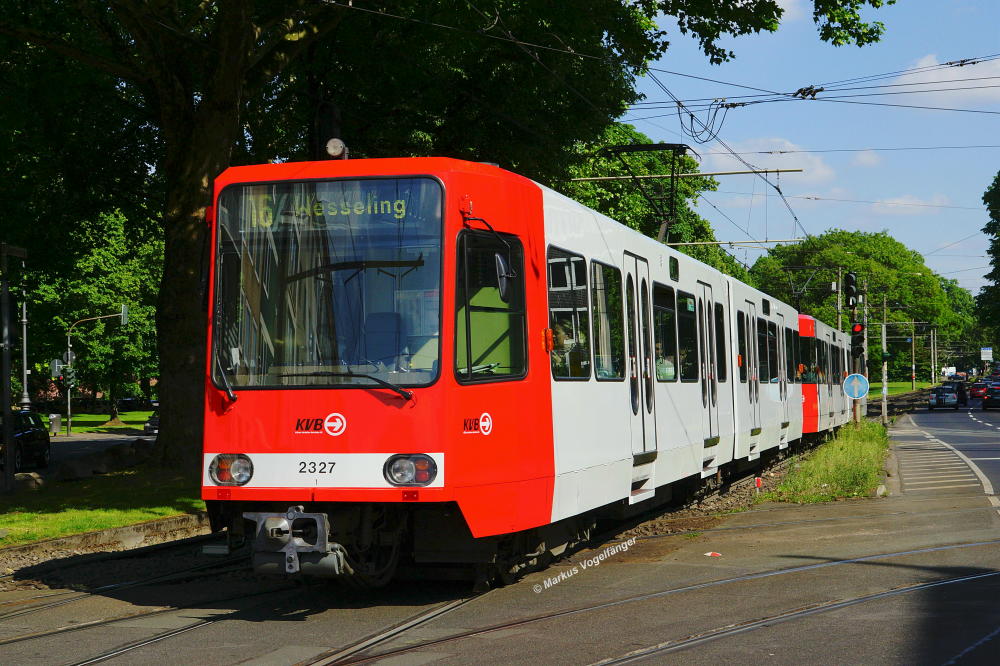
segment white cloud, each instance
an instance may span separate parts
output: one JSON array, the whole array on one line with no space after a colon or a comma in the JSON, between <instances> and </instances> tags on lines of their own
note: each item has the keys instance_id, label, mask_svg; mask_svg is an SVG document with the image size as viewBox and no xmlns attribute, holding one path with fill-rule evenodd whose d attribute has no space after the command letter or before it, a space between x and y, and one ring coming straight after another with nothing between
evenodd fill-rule
<instances>
[{"instance_id":1,"label":"white cloud","mask_svg":"<svg viewBox=\"0 0 1000 666\"><path fill-rule=\"evenodd\" d=\"M968 88L964 90L951 90L919 94L891 95L870 98L871 101L885 101L894 103L939 106L958 108L964 105L971 105L1000 102L1000 88L983 86L996 86L999 80L984 77L1000 77L1000 59L974 64L941 68L936 67L941 64L936 54L929 54L916 61L911 68L935 68L909 74L904 74L889 82L896 87L871 92L894 92L923 89ZM875 81L864 85L877 85L882 82Z\"/></svg>"},{"instance_id":2,"label":"white cloud","mask_svg":"<svg viewBox=\"0 0 1000 666\"><path fill-rule=\"evenodd\" d=\"M857 153L853 161L853 165L861 167L874 167L879 165L882 163L882 159L874 150L867 150Z\"/></svg>"},{"instance_id":3,"label":"white cloud","mask_svg":"<svg viewBox=\"0 0 1000 666\"><path fill-rule=\"evenodd\" d=\"M777 0L778 4L784 11L782 15L782 22L792 21L801 19L806 16L803 0Z\"/></svg>"},{"instance_id":4,"label":"white cloud","mask_svg":"<svg viewBox=\"0 0 1000 666\"><path fill-rule=\"evenodd\" d=\"M913 195L903 195L898 197L882 199L879 203L873 204L871 208L872 212L883 215L904 215L908 216L936 214L942 211L937 206L949 205L950 201L945 195L936 194L928 199L922 199Z\"/></svg>"},{"instance_id":5,"label":"white cloud","mask_svg":"<svg viewBox=\"0 0 1000 666\"><path fill-rule=\"evenodd\" d=\"M781 185L783 190L788 191L785 185L803 186L829 182L836 176L835 172L819 155L811 153L787 152L802 150L799 146L786 139L773 138L761 138L729 143L734 152L743 153L742 158L758 169L803 169L802 173L767 174L768 179ZM710 154L704 155L701 171L727 171L748 170L747 166L716 144L710 148ZM739 176L721 176L719 182L728 183L725 179L740 178ZM737 189L726 186L722 189Z\"/></svg>"}]
</instances>

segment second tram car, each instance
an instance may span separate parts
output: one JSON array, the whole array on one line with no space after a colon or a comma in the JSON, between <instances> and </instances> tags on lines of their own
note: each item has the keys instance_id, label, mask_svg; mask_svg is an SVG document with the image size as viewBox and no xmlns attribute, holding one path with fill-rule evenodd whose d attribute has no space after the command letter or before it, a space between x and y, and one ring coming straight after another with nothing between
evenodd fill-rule
<instances>
[{"instance_id":1,"label":"second tram car","mask_svg":"<svg viewBox=\"0 0 1000 666\"><path fill-rule=\"evenodd\" d=\"M808 315L798 314L799 332L800 360L799 372L801 376L803 432L809 434L829 432L851 420L851 400L845 395L842 384L850 369L849 336Z\"/></svg>"}]
</instances>

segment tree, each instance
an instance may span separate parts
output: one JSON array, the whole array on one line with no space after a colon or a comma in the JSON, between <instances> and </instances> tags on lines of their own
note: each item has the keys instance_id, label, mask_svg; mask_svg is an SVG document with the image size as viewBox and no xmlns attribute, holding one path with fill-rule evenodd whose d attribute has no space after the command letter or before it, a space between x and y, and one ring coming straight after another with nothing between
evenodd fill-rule
<instances>
[{"instance_id":1,"label":"tree","mask_svg":"<svg viewBox=\"0 0 1000 666\"><path fill-rule=\"evenodd\" d=\"M977 315L986 329L994 348L1000 348L1000 173L998 173L993 182L983 195L983 201L987 208L989 220L981 230L990 237L987 251L992 268L986 277L991 283L983 287L976 298Z\"/></svg>"},{"instance_id":2,"label":"tree","mask_svg":"<svg viewBox=\"0 0 1000 666\"><path fill-rule=\"evenodd\" d=\"M910 379L910 346L905 339L915 333L920 350L917 354L918 377L930 377L927 337L931 328L936 326L939 342L968 343L976 334L971 309L971 295L954 281L941 278L926 267L920 254L907 248L885 232L873 233L831 230L819 236L808 237L803 243L775 248L755 263L751 270L753 281L762 290L833 326L837 325L837 294L830 286L837 281L839 266L842 274L856 272L863 296L867 299L869 358L874 367L880 368L882 351L877 323L881 322L884 296L888 322L898 322L888 326L891 379ZM842 330L853 320L845 305L841 312ZM865 308L858 307L854 320L861 321ZM929 322L913 327L901 322Z\"/></svg>"},{"instance_id":3,"label":"tree","mask_svg":"<svg viewBox=\"0 0 1000 666\"><path fill-rule=\"evenodd\" d=\"M565 180L555 182L553 187L568 196L650 237L658 237L661 224L669 217L671 188L668 179L660 180L626 180L574 182ZM577 162L568 168L571 178L590 177L665 174L671 173L673 154L669 151L656 151L629 153L620 158L604 150L610 146L651 144L652 140L629 125L617 124L608 127L597 141L577 143ZM694 209L700 192L717 190L717 182L709 177L677 178L674 198L676 217L667 228L666 242L717 241L710 225ZM678 249L726 273L745 280L748 274L744 266L717 245L679 246ZM698 164L692 156L682 155L677 158L676 173L693 173L698 171Z\"/></svg>"},{"instance_id":4,"label":"tree","mask_svg":"<svg viewBox=\"0 0 1000 666\"><path fill-rule=\"evenodd\" d=\"M161 368L163 461L194 466L199 457L205 318L200 298L203 250L206 239L204 217L213 178L231 163L234 149L258 159L302 154L312 128L331 122L337 108L353 114L357 109L325 98L333 93L355 102L361 93L335 86L338 75L349 81L366 80L368 116L351 116L351 141L403 154L461 147L498 146L496 157L535 176L550 165L558 139L591 137L635 98L629 91L635 73L669 46L665 36L652 21L659 12L681 17L681 31L697 38L713 61L731 57L717 43L725 35L776 29L782 12L774 0L642 0L636 4L607 0L590 3L586 13L568 5L528 0L508 4L501 13L482 15L466 3L421 3L416 0L350 5L301 0L140 3L134 0L27 3L1 2L0 33L13 38L18 56L27 59L44 49L101 71L106 83L135 101L137 125L155 127L158 151L147 156L163 186L162 217L166 253L157 311ZM881 7L883 0L813 0L821 38L834 43L866 43L879 37L882 25L859 20L860 7ZM289 76L312 52L312 69L330 73L330 79L305 86L306 96ZM373 44L390 43L392 59L373 56ZM396 97L371 96L383 79ZM290 126L285 120L296 117L324 121ZM556 141L536 141L540 134L554 133ZM463 30L430 29L434 24L454 26ZM458 97L438 111L440 100Z\"/></svg>"},{"instance_id":5,"label":"tree","mask_svg":"<svg viewBox=\"0 0 1000 666\"><path fill-rule=\"evenodd\" d=\"M38 285L31 293L32 309L39 320L50 322L39 341L43 358L62 358L68 329L79 320L117 313L124 302L128 307L128 324L122 325L118 317L85 322L73 329L72 338L78 384L103 391L109 399L109 421L117 419L117 400L140 380L157 376L155 314L156 290L162 271L162 241L134 242L129 233L130 223L120 212L100 216L89 224L79 227L72 237L82 252L67 275L35 275Z\"/></svg>"}]
</instances>

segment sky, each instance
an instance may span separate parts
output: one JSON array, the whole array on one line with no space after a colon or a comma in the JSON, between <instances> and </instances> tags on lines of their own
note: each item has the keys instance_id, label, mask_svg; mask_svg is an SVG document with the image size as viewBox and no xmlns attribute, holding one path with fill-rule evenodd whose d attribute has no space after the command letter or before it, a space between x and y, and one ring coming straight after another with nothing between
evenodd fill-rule
<instances>
[{"instance_id":1,"label":"sky","mask_svg":"<svg viewBox=\"0 0 1000 666\"><path fill-rule=\"evenodd\" d=\"M721 97L732 103L775 98L767 92L791 93L809 85L828 88L812 99L753 104L718 113L712 126L720 140L755 168L803 169L803 173L768 174L768 179L779 185L801 226L797 224L773 188L754 175L719 176L719 190L698 201L697 211L711 222L719 240L791 239L836 228L869 232L885 231L923 256L929 268L977 294L989 269L988 240L981 230L988 219L981 197L1000 171L1000 0L899 0L895 6L863 10L866 20L882 20L887 30L879 44L835 47L820 40L811 15L812 0L778 0L786 11L778 32L723 39L721 44L737 54L733 61L712 66L693 38L681 35L668 19L660 24L670 34L671 48L653 67L656 79L708 126L706 102ZM655 81L645 76L637 87L647 98L621 118L657 142L686 143L701 156L701 171L746 170L717 140L700 143L683 132L675 105ZM735 247L729 251L750 265L762 252ZM966 109L970 112L876 106L871 103ZM990 57L974 64L940 67L945 62ZM847 81L888 74L873 80ZM690 77L714 78L719 84ZM835 95L843 101L821 101ZM775 153L771 151L836 151ZM863 86L893 86L849 90ZM899 92L932 89L936 92Z\"/></svg>"}]
</instances>

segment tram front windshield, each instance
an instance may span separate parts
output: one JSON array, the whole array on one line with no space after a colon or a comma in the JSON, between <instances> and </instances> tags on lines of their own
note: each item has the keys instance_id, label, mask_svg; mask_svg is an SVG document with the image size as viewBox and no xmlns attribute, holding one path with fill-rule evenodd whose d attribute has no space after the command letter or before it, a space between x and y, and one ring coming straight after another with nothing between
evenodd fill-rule
<instances>
[{"instance_id":1,"label":"tram front windshield","mask_svg":"<svg viewBox=\"0 0 1000 666\"><path fill-rule=\"evenodd\" d=\"M219 199L212 372L217 384L224 387L377 386L377 380L403 386L420 386L433 382L440 366L442 191L439 182L429 178L383 178L237 185L226 188Z\"/></svg>"}]
</instances>

